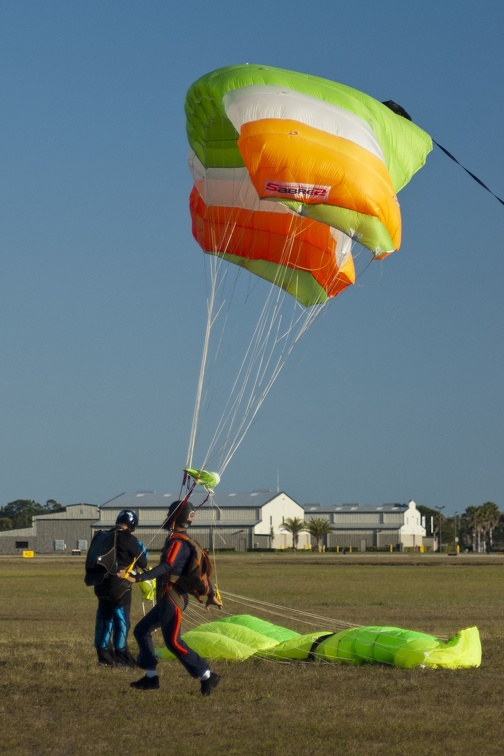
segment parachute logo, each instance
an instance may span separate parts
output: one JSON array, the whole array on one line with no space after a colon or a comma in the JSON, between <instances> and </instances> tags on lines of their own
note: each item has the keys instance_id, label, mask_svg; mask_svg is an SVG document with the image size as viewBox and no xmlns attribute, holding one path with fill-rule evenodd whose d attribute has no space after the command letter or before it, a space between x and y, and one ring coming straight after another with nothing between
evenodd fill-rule
<instances>
[{"instance_id":1,"label":"parachute logo","mask_svg":"<svg viewBox=\"0 0 504 756\"><path fill-rule=\"evenodd\" d=\"M284 197L287 195L292 198L313 198L319 201L326 200L329 196L331 186L319 186L295 183L271 181L270 180L265 182L264 191L264 196L279 196Z\"/></svg>"}]
</instances>

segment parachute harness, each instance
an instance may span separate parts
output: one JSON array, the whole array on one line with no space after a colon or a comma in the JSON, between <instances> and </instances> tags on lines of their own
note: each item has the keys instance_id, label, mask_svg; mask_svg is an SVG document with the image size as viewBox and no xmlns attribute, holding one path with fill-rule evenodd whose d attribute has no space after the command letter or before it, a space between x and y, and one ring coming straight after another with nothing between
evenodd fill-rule
<instances>
[{"instance_id":1,"label":"parachute harness","mask_svg":"<svg viewBox=\"0 0 504 756\"><path fill-rule=\"evenodd\" d=\"M179 496L179 502L177 506L171 514L171 523L175 519L177 511L187 503L196 486L200 485L206 489L207 495L199 505L194 507L195 512L208 502L213 494L213 489L220 481L220 476L216 473L208 472L204 470L189 468L185 468ZM215 559L215 550L212 544L212 559L214 568L215 580L214 586L215 597L222 605L222 598L217 585L217 573ZM136 562L139 557L136 557L126 571L126 576L128 576L134 568ZM151 544L165 524L164 522L151 539L148 545ZM169 532L173 532L173 527L171 527ZM186 489L184 496L183 494L184 488Z\"/></svg>"},{"instance_id":2,"label":"parachute harness","mask_svg":"<svg viewBox=\"0 0 504 756\"><path fill-rule=\"evenodd\" d=\"M188 492L182 500L179 506L186 502L197 484L201 485L207 490L207 495L201 503L196 507L194 511L200 509L204 504L210 500L214 493L213 489L220 481L220 477L218 473L199 470L192 468L185 468L181 491L181 493L184 486L188 486ZM217 583L217 567L216 563L214 539L212 539L212 557L215 579L213 586L216 600L222 605L222 598ZM192 476L193 484L188 485Z\"/></svg>"},{"instance_id":3,"label":"parachute harness","mask_svg":"<svg viewBox=\"0 0 504 756\"><path fill-rule=\"evenodd\" d=\"M213 489L220 481L220 477L218 473L205 471L201 469L185 468L179 496L179 503L172 514L172 518L175 516L177 511L187 503L196 486L200 485L206 489L207 495L201 503L193 509L196 511L209 501L213 493ZM136 563L140 556L139 554L125 570L125 577L129 577L135 567ZM154 534L147 545L143 549L142 553L146 552L165 524L164 522ZM214 589L216 599L222 604L222 597L215 581ZM215 550L212 546L212 559L214 566L214 572L217 580L217 574L215 560ZM185 494L181 496L185 486L186 490Z\"/></svg>"}]
</instances>

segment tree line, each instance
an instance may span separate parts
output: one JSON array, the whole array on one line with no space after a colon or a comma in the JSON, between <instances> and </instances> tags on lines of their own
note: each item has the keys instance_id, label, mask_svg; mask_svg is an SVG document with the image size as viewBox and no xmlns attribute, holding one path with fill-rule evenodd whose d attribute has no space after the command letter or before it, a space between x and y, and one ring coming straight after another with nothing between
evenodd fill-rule
<instances>
[{"instance_id":1,"label":"tree line","mask_svg":"<svg viewBox=\"0 0 504 756\"><path fill-rule=\"evenodd\" d=\"M470 506L462 513L456 513L448 517L442 515L441 508L433 509L420 505L417 508L425 518L428 536L433 536L445 544L459 544L461 550L476 551L486 550L490 551L504 546L504 515L494 502L486 502L481 505Z\"/></svg>"},{"instance_id":2,"label":"tree line","mask_svg":"<svg viewBox=\"0 0 504 756\"><path fill-rule=\"evenodd\" d=\"M0 508L0 531L30 527L34 516L56 512L64 511L65 507L53 499L49 499L45 504L41 504L32 500L28 500L18 499Z\"/></svg>"}]
</instances>

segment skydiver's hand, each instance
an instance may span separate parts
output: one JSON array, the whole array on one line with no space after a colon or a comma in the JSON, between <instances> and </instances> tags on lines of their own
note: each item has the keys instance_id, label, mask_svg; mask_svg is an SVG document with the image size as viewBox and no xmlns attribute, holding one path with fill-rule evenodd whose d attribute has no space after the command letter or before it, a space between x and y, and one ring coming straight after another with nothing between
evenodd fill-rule
<instances>
[{"instance_id":1,"label":"skydiver's hand","mask_svg":"<svg viewBox=\"0 0 504 756\"><path fill-rule=\"evenodd\" d=\"M122 579L124 579L131 583L135 583L136 582L135 577L131 576L132 575L126 574L126 569L122 569L118 571L117 576L118 577Z\"/></svg>"},{"instance_id":2,"label":"skydiver's hand","mask_svg":"<svg viewBox=\"0 0 504 756\"><path fill-rule=\"evenodd\" d=\"M209 610L210 606L214 606L218 608L220 610L222 610L222 603L215 597L217 596L208 596L205 607L207 611Z\"/></svg>"}]
</instances>

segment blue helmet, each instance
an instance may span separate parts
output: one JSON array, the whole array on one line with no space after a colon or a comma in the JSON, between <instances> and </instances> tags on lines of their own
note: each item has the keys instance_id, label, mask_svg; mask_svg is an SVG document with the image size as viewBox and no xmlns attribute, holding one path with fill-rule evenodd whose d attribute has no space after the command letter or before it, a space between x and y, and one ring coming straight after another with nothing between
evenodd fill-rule
<instances>
[{"instance_id":1,"label":"blue helmet","mask_svg":"<svg viewBox=\"0 0 504 756\"><path fill-rule=\"evenodd\" d=\"M122 524L127 526L131 533L133 532L138 524L138 516L134 511L130 510L122 510L119 514L116 520L116 525Z\"/></svg>"}]
</instances>

